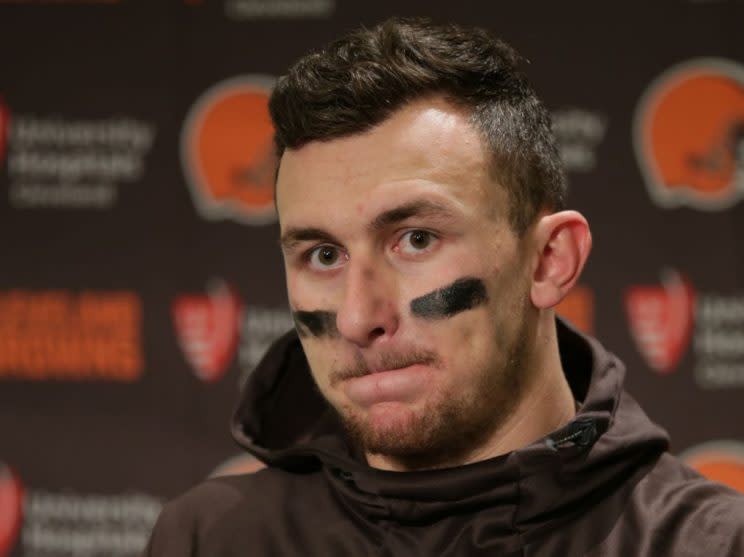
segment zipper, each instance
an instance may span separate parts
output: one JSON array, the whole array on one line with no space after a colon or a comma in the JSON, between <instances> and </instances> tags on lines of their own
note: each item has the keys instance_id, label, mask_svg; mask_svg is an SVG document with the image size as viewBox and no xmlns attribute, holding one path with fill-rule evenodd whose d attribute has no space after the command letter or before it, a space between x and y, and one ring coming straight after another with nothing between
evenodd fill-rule
<instances>
[{"instance_id":1,"label":"zipper","mask_svg":"<svg viewBox=\"0 0 744 557\"><path fill-rule=\"evenodd\" d=\"M570 423L560 432L553 436L546 439L546 445L551 449L556 450L564 446L571 444L584 448L593 444L597 436L597 427L594 419L584 417L576 420Z\"/></svg>"}]
</instances>

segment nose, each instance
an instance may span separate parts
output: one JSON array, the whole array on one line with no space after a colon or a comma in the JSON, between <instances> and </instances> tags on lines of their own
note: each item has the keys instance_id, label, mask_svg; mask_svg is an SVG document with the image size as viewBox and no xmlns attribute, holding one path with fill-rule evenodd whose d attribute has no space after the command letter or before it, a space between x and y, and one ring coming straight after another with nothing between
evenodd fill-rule
<instances>
[{"instance_id":1,"label":"nose","mask_svg":"<svg viewBox=\"0 0 744 557\"><path fill-rule=\"evenodd\" d=\"M399 323L398 306L396 302L397 288L394 280L386 274L384 267L368 262L352 261L346 265L344 296L342 303L337 313L337 328L341 336L360 347L364 348L393 336L397 330Z\"/></svg>"}]
</instances>

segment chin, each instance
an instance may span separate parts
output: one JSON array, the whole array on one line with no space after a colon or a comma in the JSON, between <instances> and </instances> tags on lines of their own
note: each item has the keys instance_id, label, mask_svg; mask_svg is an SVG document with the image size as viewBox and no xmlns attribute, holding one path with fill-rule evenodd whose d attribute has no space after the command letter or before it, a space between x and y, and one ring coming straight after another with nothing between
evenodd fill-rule
<instances>
[{"instance_id":1,"label":"chin","mask_svg":"<svg viewBox=\"0 0 744 557\"><path fill-rule=\"evenodd\" d=\"M384 444L388 439L395 440L399 443L410 437L414 437L418 428L417 423L420 419L415 410L404 404L400 403L389 402L377 404L368 411L364 426L367 431L367 437L377 440L377 444Z\"/></svg>"},{"instance_id":2,"label":"chin","mask_svg":"<svg viewBox=\"0 0 744 557\"><path fill-rule=\"evenodd\" d=\"M444 441L441 416L433 415L424 407L398 402L385 402L376 404L366 412L352 411L343 414L342 419L352 441L365 452L395 457L407 457L431 451Z\"/></svg>"}]
</instances>

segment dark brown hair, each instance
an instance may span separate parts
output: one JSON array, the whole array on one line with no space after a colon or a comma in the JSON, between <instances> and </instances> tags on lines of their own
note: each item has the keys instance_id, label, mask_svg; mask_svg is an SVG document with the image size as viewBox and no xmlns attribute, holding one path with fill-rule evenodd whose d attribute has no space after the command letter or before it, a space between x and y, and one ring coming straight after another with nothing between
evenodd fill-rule
<instances>
[{"instance_id":1,"label":"dark brown hair","mask_svg":"<svg viewBox=\"0 0 744 557\"><path fill-rule=\"evenodd\" d=\"M564 207L565 179L553 138L549 114L517 66L521 58L511 47L481 29L463 27L453 24L439 25L426 20L393 18L371 29L359 29L300 59L279 80L271 96L269 107L276 131L275 139L279 158L286 148L298 148L310 142L327 140L363 132L382 122L410 101L432 95L443 95L449 102L469 110L471 123L480 131L493 154L493 177L506 188L510 199L509 220L515 232L523 233L541 209L559 210Z\"/></svg>"}]
</instances>

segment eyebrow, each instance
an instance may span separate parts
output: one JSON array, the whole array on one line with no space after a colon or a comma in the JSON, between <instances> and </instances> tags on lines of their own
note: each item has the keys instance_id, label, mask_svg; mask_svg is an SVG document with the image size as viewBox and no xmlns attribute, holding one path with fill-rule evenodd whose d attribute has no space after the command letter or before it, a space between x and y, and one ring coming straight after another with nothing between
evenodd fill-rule
<instances>
[{"instance_id":1,"label":"eyebrow","mask_svg":"<svg viewBox=\"0 0 744 557\"><path fill-rule=\"evenodd\" d=\"M322 229L314 227L290 227L281 235L280 242L281 247L285 250L289 250L293 248L299 243L311 241L338 244L338 240L330 233Z\"/></svg>"},{"instance_id":2,"label":"eyebrow","mask_svg":"<svg viewBox=\"0 0 744 557\"><path fill-rule=\"evenodd\" d=\"M379 230L413 217L432 216L437 216L450 217L453 213L447 205L427 199L413 201L385 211L376 217L370 224L370 228L374 230Z\"/></svg>"},{"instance_id":3,"label":"eyebrow","mask_svg":"<svg viewBox=\"0 0 744 557\"><path fill-rule=\"evenodd\" d=\"M385 211L375 217L369 225L370 230L378 231L410 218L428 216L451 217L454 212L445 204L426 199L422 199L409 202ZM338 240L330 233L320 228L314 227L290 227L281 235L280 244L284 250L290 250L300 243L309 241L339 244Z\"/></svg>"}]
</instances>

